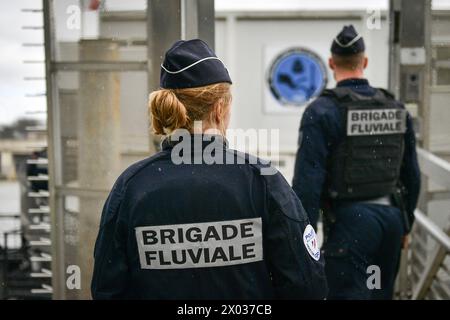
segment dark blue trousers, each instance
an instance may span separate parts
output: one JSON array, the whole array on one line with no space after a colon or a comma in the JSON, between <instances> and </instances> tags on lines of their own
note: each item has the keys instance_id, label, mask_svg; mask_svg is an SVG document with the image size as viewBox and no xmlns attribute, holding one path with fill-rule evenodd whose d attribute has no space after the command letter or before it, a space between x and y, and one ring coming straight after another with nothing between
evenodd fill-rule
<instances>
[{"instance_id":1,"label":"dark blue trousers","mask_svg":"<svg viewBox=\"0 0 450 320\"><path fill-rule=\"evenodd\" d=\"M392 299L395 279L398 270L401 248L401 241L403 234L403 226L400 210L394 207L384 205L363 203L342 204L333 210L336 220L333 224L328 225L327 240L323 247L325 259L325 269L329 287L329 294L328 299ZM370 289L367 283L370 276L374 274L373 268L367 268L372 265L378 266L380 271L380 289Z\"/></svg>"}]
</instances>

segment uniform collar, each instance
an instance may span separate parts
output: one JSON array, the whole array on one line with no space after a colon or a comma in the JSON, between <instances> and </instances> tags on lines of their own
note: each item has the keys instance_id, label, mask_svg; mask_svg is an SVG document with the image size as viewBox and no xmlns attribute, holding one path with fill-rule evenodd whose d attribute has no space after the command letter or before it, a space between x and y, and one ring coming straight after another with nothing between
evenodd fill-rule
<instances>
[{"instance_id":1,"label":"uniform collar","mask_svg":"<svg viewBox=\"0 0 450 320\"><path fill-rule=\"evenodd\" d=\"M201 146L201 150L204 150L207 146L228 148L228 143L227 139L223 136L218 134L180 134L175 132L167 137L162 141L161 146L162 150L166 150L171 149L178 144L181 143L187 139L189 140L192 150L196 150L193 148L198 148L198 146Z\"/></svg>"},{"instance_id":2,"label":"uniform collar","mask_svg":"<svg viewBox=\"0 0 450 320\"><path fill-rule=\"evenodd\" d=\"M345 79L338 82L336 86L339 87L345 87L364 86L368 86L369 84L368 80L363 78L348 78L350 79Z\"/></svg>"}]
</instances>

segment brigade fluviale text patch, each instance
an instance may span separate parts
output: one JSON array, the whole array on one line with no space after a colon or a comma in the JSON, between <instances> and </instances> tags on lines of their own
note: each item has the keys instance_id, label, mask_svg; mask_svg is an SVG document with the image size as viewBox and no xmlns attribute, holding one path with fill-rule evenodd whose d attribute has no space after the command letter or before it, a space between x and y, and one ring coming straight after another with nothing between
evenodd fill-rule
<instances>
[{"instance_id":1,"label":"brigade fluviale text patch","mask_svg":"<svg viewBox=\"0 0 450 320\"><path fill-rule=\"evenodd\" d=\"M187 224L136 227L135 230L141 266L142 269L173 269L196 268L225 266L255 262L263 259L262 235L262 222L261 218Z\"/></svg>"},{"instance_id":2,"label":"brigade fluviale text patch","mask_svg":"<svg viewBox=\"0 0 450 320\"><path fill-rule=\"evenodd\" d=\"M404 133L406 130L406 110L402 109L370 109L368 110L349 110L347 116L347 136L382 135Z\"/></svg>"}]
</instances>

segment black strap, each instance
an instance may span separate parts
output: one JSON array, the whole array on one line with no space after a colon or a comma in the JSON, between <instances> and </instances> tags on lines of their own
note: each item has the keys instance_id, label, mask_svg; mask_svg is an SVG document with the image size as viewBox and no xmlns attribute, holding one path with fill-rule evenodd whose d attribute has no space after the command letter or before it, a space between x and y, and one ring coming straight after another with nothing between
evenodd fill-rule
<instances>
[{"instance_id":1,"label":"black strap","mask_svg":"<svg viewBox=\"0 0 450 320\"><path fill-rule=\"evenodd\" d=\"M346 87L338 87L331 89L327 89L323 90L322 95L324 96L333 97L339 100L343 100L346 97L350 95L351 95L352 91L350 88Z\"/></svg>"},{"instance_id":2,"label":"black strap","mask_svg":"<svg viewBox=\"0 0 450 320\"><path fill-rule=\"evenodd\" d=\"M349 87L335 87L337 88L323 90L321 96L333 98L342 103L345 102L361 100L377 100L381 102L385 102L387 100L395 100L395 96L392 93L385 89L380 88L376 88L376 91L374 95L370 96L363 95L356 92Z\"/></svg>"},{"instance_id":3,"label":"black strap","mask_svg":"<svg viewBox=\"0 0 450 320\"><path fill-rule=\"evenodd\" d=\"M383 88L377 88L377 90L381 91L385 96L386 98L395 100L395 95L389 91Z\"/></svg>"}]
</instances>

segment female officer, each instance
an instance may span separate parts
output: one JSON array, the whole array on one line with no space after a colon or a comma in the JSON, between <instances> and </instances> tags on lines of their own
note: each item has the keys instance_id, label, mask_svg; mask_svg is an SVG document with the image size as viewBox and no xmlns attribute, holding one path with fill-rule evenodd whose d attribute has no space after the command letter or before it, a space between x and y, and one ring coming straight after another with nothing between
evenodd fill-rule
<instances>
[{"instance_id":1,"label":"female officer","mask_svg":"<svg viewBox=\"0 0 450 320\"><path fill-rule=\"evenodd\" d=\"M154 133L166 135L161 152L130 167L118 178L104 206L94 255L95 263L91 290L94 299L231 299L290 298L323 299L327 291L322 262L314 231L300 202L280 173L252 157L229 149L224 137L230 114L231 93L230 88L231 80L224 65L203 40L177 41L166 54L161 69L160 90L151 93L149 106Z\"/></svg>"}]
</instances>

